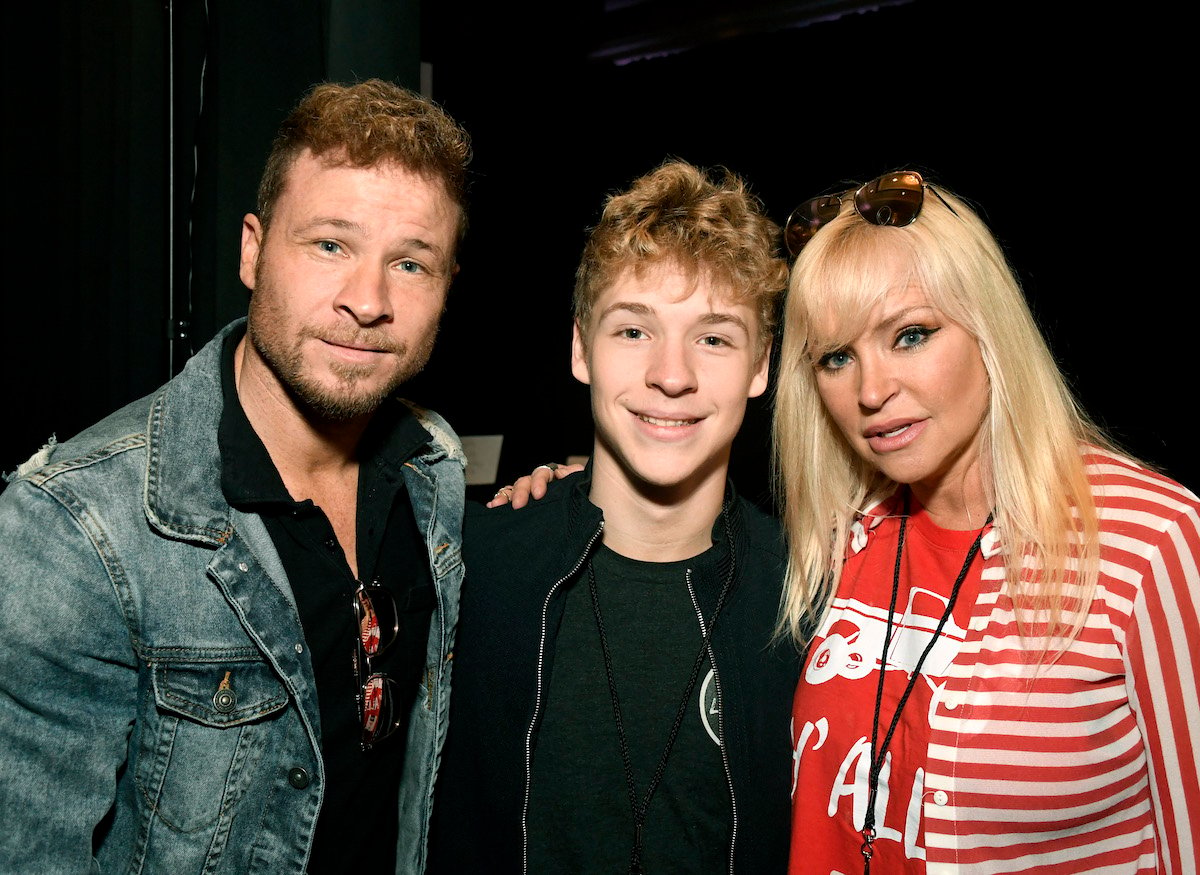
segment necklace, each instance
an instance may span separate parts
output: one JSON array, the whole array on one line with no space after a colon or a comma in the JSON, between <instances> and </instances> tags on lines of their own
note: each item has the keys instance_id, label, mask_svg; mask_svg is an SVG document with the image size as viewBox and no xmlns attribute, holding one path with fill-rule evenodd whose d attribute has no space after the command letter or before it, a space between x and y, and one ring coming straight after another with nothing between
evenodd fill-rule
<instances>
[{"instance_id":1,"label":"necklace","mask_svg":"<svg viewBox=\"0 0 1200 875\"><path fill-rule=\"evenodd\" d=\"M893 715L882 743L877 743L887 658L891 642L895 608L898 597L903 550L909 513L909 499L906 493L900 524L891 595L880 665L872 725L870 765L868 779L868 800L861 833L863 837L861 852L864 859L864 875L869 875L875 837L875 810L879 777L892 738L904 707L914 688L924 662L938 640L942 630L951 615L962 585L981 546L984 531L993 519L990 514L969 549L961 569L954 583L945 609L934 632L915 665Z\"/></svg>"},{"instance_id":2,"label":"necklace","mask_svg":"<svg viewBox=\"0 0 1200 875\"><path fill-rule=\"evenodd\" d=\"M729 552L729 568L722 585L712 617L703 635L702 643L692 666L691 672L673 721L663 753L644 793L639 798L633 773L627 738L624 728L621 708L597 590L593 566L590 558L587 564L589 592L598 630L623 765L630 806L634 822L634 836L629 865L629 875L641 875L644 871L642 867L643 830L649 805L663 777L669 758L685 716L695 684L708 652L712 633L731 587L735 570L733 546L727 518L725 522L726 539ZM690 569L685 578L690 586Z\"/></svg>"}]
</instances>

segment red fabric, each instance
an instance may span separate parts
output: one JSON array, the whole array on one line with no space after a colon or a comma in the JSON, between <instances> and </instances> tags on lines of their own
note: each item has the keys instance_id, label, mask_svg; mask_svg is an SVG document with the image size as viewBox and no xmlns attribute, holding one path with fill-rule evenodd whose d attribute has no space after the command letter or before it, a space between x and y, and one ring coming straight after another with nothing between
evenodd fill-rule
<instances>
[{"instance_id":1,"label":"red fabric","mask_svg":"<svg viewBox=\"0 0 1200 875\"><path fill-rule=\"evenodd\" d=\"M836 603L812 648L794 701L793 740L797 753L795 778L806 791L794 797L794 831L803 838L792 846L791 871L808 873L861 872L860 833L866 811L873 711L899 532L899 517L887 518L873 531L869 549L848 557ZM904 707L879 780L873 869L887 873L925 872L920 817L924 773L917 765L924 761L929 735L929 710L934 691L961 644L978 588L983 559L977 554L948 621ZM878 733L880 745L919 657L945 611L951 590L977 533L938 530L915 504L907 529Z\"/></svg>"},{"instance_id":2,"label":"red fabric","mask_svg":"<svg viewBox=\"0 0 1200 875\"><path fill-rule=\"evenodd\" d=\"M1100 517L1100 577L1080 635L1065 652L1047 663L1018 627L1014 605L1004 585L1005 561L1015 561L997 526L984 535L984 563L965 638L945 676L944 690L931 711L923 757L910 735L905 754L924 769L923 837L928 875L1007 873L1196 873L1200 822L1200 699L1196 653L1200 653L1200 500L1183 486L1124 459L1087 447L1084 454ZM818 857L820 844L839 844L845 873L862 871L856 835L824 814L829 778L817 771L813 733L804 734L818 707L806 675L796 692L794 736L799 751L791 873L827 873ZM856 566L865 569L839 585L839 600L850 584L869 590L866 569L871 553L892 554L884 539L889 526L877 520L890 510L887 502L864 518L850 544ZM848 689L843 700L832 697L821 707L868 730L872 700ZM884 854L900 845L894 842L880 851L873 871L900 872ZM871 574L876 593L890 588L891 568ZM891 828L897 815L889 809L883 823Z\"/></svg>"}]
</instances>

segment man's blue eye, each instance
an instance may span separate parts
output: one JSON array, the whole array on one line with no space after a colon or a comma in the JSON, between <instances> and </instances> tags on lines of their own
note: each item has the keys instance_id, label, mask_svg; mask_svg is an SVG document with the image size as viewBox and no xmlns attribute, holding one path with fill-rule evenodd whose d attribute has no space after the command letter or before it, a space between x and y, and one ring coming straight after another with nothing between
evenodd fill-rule
<instances>
[{"instance_id":1,"label":"man's blue eye","mask_svg":"<svg viewBox=\"0 0 1200 875\"><path fill-rule=\"evenodd\" d=\"M414 273L418 273L422 271L421 265L414 261L407 260L400 262L399 267L403 272Z\"/></svg>"},{"instance_id":2,"label":"man's blue eye","mask_svg":"<svg viewBox=\"0 0 1200 875\"><path fill-rule=\"evenodd\" d=\"M341 248L339 244L333 241L325 240L320 240L317 244L320 249L324 252L335 254L341 250Z\"/></svg>"}]
</instances>

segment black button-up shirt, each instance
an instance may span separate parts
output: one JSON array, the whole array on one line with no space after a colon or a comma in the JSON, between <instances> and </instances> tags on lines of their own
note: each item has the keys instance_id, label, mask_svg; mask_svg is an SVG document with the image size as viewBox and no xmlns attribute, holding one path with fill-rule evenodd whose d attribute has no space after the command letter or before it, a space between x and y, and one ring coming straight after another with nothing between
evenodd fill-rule
<instances>
[{"instance_id":1,"label":"black button-up shirt","mask_svg":"<svg viewBox=\"0 0 1200 875\"><path fill-rule=\"evenodd\" d=\"M233 356L241 335L233 334L225 342L222 371L224 406L219 430L223 491L231 506L261 516L287 573L315 674L326 785L309 867L312 874L378 865L378 871L393 871L397 837L398 791L404 752L405 725L370 751L361 751L360 680L355 668L358 629L353 600L357 583L326 514L309 499L291 497L263 444L245 416L236 391ZM402 465L431 439L405 405L391 399L378 410L360 443L356 527L359 580L378 582L392 594L401 624L397 641L371 660L371 668L397 680L405 698L397 704L406 721L424 669L429 626L435 599L427 555L404 484Z\"/></svg>"}]
</instances>

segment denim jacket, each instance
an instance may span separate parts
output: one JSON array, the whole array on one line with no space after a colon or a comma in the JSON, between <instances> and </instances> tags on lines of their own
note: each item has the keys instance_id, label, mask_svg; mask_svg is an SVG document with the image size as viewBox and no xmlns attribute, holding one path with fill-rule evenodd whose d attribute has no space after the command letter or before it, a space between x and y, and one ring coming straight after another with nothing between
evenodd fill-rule
<instances>
[{"instance_id":1,"label":"denim jacket","mask_svg":"<svg viewBox=\"0 0 1200 875\"><path fill-rule=\"evenodd\" d=\"M229 326L158 392L128 406L66 443L46 448L27 464L0 497L0 807L0 872L297 873L304 872L325 786L315 682L290 586L262 519L230 508L222 494L216 431L221 411L220 350ZM434 439L404 467L407 488L427 550L438 599L429 639L426 672L411 718L401 789L397 873L424 871L433 781L447 724L451 650L462 577L461 540L465 461L457 438L443 420L426 410L414 411Z\"/></svg>"}]
</instances>

